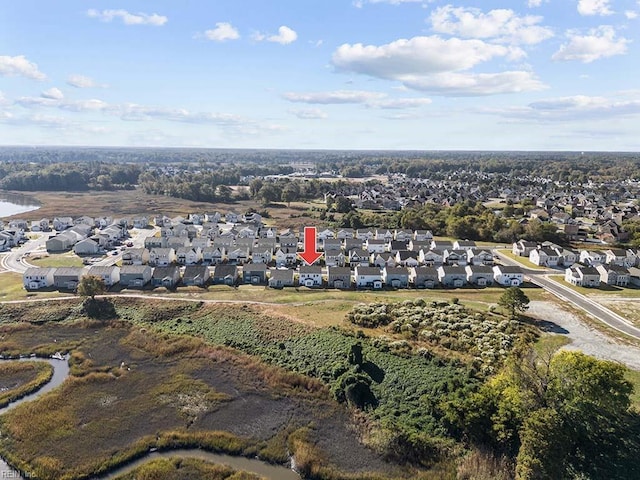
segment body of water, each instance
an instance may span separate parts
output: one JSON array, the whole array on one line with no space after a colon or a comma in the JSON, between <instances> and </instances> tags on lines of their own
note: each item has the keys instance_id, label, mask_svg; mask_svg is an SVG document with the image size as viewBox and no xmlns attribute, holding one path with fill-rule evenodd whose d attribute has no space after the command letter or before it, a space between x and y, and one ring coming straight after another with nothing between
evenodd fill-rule
<instances>
[{"instance_id":1,"label":"body of water","mask_svg":"<svg viewBox=\"0 0 640 480\"><path fill-rule=\"evenodd\" d=\"M4 192L0 192L0 218L11 216L35 210L41 208L34 199L25 196Z\"/></svg>"}]
</instances>

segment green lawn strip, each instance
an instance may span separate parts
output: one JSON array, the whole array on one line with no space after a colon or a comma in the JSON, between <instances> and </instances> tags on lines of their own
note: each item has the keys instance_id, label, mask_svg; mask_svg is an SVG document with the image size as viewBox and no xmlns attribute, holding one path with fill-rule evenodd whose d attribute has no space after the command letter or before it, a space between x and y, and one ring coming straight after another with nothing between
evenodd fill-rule
<instances>
[{"instance_id":1,"label":"green lawn strip","mask_svg":"<svg viewBox=\"0 0 640 480\"><path fill-rule=\"evenodd\" d=\"M522 266L526 268L537 270L545 270L545 267L541 267L533 263L526 257L519 256L514 254L510 251L506 249L501 249L500 252L503 255L517 262Z\"/></svg>"},{"instance_id":2,"label":"green lawn strip","mask_svg":"<svg viewBox=\"0 0 640 480\"><path fill-rule=\"evenodd\" d=\"M16 386L0 392L0 408L37 390L51 379L53 372L53 368L49 363L42 361L28 361L26 362L6 362L0 363L0 385L7 386L16 385Z\"/></svg>"}]
</instances>

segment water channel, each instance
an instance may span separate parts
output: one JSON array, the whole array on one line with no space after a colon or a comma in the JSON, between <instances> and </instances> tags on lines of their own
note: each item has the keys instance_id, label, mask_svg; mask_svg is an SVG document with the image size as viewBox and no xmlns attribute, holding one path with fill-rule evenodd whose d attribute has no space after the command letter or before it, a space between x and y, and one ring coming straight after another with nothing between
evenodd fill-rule
<instances>
[{"instance_id":1,"label":"water channel","mask_svg":"<svg viewBox=\"0 0 640 480\"><path fill-rule=\"evenodd\" d=\"M198 449L176 449L176 450L151 452L140 458L119 467L102 476L94 477L94 480L112 480L131 471L150 460L160 458L180 457L185 458L196 458L209 462L227 465L235 469L257 474L269 480L298 480L302 479L297 473L286 467L273 465L259 460L213 453ZM26 361L31 360L46 361L53 366L54 372L50 381L38 390L0 409L0 415L25 402L33 400L60 385L69 376L68 356L66 360L23 358L19 360L0 360L1 361ZM20 473L9 466L4 460L0 457L0 478L25 479Z\"/></svg>"}]
</instances>

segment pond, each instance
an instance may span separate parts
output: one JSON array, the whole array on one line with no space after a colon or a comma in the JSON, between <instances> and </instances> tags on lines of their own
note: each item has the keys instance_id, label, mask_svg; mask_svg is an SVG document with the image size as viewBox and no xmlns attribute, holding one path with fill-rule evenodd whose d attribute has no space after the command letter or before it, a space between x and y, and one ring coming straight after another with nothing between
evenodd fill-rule
<instances>
[{"instance_id":1,"label":"pond","mask_svg":"<svg viewBox=\"0 0 640 480\"><path fill-rule=\"evenodd\" d=\"M197 449L178 449L169 451L157 452L150 452L146 455L113 470L104 476L93 477L97 480L110 480L129 472L148 461L157 458L179 457L198 458L213 463L225 464L235 469L258 474L269 480L300 480L300 476L292 470L286 467L273 465L259 460L213 453ZM64 360L48 359L22 358L18 360L0 360L1 361L22 361L33 360L46 361L54 367L54 372L50 381L37 391L9 404L0 410L0 415L22 403L32 400L60 385L69 375L68 356ZM25 479L20 473L9 466L4 460L0 457L0 478Z\"/></svg>"},{"instance_id":2,"label":"pond","mask_svg":"<svg viewBox=\"0 0 640 480\"><path fill-rule=\"evenodd\" d=\"M34 199L26 196L4 192L0 192L0 218L11 216L35 210L40 207Z\"/></svg>"}]
</instances>

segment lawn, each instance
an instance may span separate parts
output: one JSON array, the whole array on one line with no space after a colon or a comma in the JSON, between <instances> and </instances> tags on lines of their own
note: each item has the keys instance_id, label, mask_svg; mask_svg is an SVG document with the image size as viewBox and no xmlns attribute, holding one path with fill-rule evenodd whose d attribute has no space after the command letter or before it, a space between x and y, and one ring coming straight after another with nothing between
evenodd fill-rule
<instances>
[{"instance_id":1,"label":"lawn","mask_svg":"<svg viewBox=\"0 0 640 480\"><path fill-rule=\"evenodd\" d=\"M37 267L83 267L82 259L71 251L66 253L54 254L49 254L38 257L29 258L29 263Z\"/></svg>"},{"instance_id":2,"label":"lawn","mask_svg":"<svg viewBox=\"0 0 640 480\"><path fill-rule=\"evenodd\" d=\"M538 266L531 262L527 257L523 257L513 254L511 250L505 249L500 249L500 253L522 265L523 267L535 270L544 270L547 268Z\"/></svg>"},{"instance_id":3,"label":"lawn","mask_svg":"<svg viewBox=\"0 0 640 480\"><path fill-rule=\"evenodd\" d=\"M593 297L598 296L614 298L627 298L631 299L640 298L640 289L634 286L624 287L614 286L603 283L602 282L598 288L590 288L573 285L565 281L563 275L551 275L548 277L565 286L583 295Z\"/></svg>"}]
</instances>

